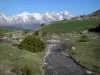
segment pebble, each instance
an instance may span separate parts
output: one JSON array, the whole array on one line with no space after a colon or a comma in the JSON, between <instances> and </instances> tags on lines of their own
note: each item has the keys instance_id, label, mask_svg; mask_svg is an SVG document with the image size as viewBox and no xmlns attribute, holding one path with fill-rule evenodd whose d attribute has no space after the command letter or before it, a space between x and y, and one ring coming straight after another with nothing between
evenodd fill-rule
<instances>
[{"instance_id":1,"label":"pebble","mask_svg":"<svg viewBox=\"0 0 100 75\"><path fill-rule=\"evenodd\" d=\"M10 55L12 56L12 52Z\"/></svg>"},{"instance_id":2,"label":"pebble","mask_svg":"<svg viewBox=\"0 0 100 75\"><path fill-rule=\"evenodd\" d=\"M93 72L88 70L86 70L87 74L91 75L92 73L93 75Z\"/></svg>"},{"instance_id":3,"label":"pebble","mask_svg":"<svg viewBox=\"0 0 100 75\"><path fill-rule=\"evenodd\" d=\"M70 49L74 50L77 48L73 47Z\"/></svg>"}]
</instances>

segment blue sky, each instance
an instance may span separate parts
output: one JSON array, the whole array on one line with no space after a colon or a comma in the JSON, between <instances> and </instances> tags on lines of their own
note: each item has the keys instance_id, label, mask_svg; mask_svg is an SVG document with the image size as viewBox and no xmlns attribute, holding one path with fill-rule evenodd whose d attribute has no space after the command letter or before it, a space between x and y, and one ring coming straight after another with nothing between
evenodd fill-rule
<instances>
[{"instance_id":1,"label":"blue sky","mask_svg":"<svg viewBox=\"0 0 100 75\"><path fill-rule=\"evenodd\" d=\"M70 12L74 15L76 15L87 14L99 9L100 9L100 0L0 0L0 12L2 12L8 15L12 15L19 14L23 12L35 13L39 13L52 12L59 12L64 11L66 10Z\"/></svg>"}]
</instances>

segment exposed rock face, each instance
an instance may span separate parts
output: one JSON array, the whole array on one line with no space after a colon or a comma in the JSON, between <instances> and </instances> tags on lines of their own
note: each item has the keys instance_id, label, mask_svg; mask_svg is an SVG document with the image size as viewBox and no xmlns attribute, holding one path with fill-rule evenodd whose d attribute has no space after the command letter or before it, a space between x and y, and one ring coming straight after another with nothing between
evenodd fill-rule
<instances>
[{"instance_id":1,"label":"exposed rock face","mask_svg":"<svg viewBox=\"0 0 100 75\"><path fill-rule=\"evenodd\" d=\"M49 42L47 46L47 51L46 55L44 59L45 64L44 67L45 71L45 75L87 75L86 70L84 69L78 64L76 62L73 58L70 58L69 53L69 48L68 44L59 40L50 40L46 42Z\"/></svg>"}]
</instances>

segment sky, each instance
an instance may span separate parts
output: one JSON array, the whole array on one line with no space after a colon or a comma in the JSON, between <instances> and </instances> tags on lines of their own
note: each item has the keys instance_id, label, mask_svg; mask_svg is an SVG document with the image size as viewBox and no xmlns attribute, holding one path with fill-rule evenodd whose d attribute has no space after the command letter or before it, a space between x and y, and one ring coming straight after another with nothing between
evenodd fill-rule
<instances>
[{"instance_id":1,"label":"sky","mask_svg":"<svg viewBox=\"0 0 100 75\"><path fill-rule=\"evenodd\" d=\"M47 12L59 12L68 11L73 15L80 15L92 13L92 12L100 9L100 0L0 0L0 12L1 12L7 15L14 15L19 14L23 12L36 13L42 13L40 14Z\"/></svg>"}]
</instances>

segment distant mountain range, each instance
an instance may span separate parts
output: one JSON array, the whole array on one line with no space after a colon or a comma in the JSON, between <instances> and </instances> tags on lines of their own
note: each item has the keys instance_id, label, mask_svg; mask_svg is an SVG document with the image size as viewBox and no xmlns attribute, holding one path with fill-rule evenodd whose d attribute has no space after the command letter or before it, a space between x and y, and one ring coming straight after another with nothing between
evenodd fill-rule
<instances>
[{"instance_id":1,"label":"distant mountain range","mask_svg":"<svg viewBox=\"0 0 100 75\"><path fill-rule=\"evenodd\" d=\"M47 24L57 21L67 19L74 18L75 19L79 19L77 18L81 19L89 17L99 17L100 19L100 10L98 10L90 14L81 16L75 17L67 11L61 12L55 13L57 12L47 12L43 14L35 13L29 14L31 13L25 12L23 12L23 13L12 16L8 16L2 13L0 13L0 27L8 27L20 29L35 29L40 27L40 24L45 23L43 24Z\"/></svg>"},{"instance_id":2,"label":"distant mountain range","mask_svg":"<svg viewBox=\"0 0 100 75\"><path fill-rule=\"evenodd\" d=\"M74 16L72 15L67 11L63 11L65 12L59 12L57 13L53 12L49 12L42 14L37 13L33 13L31 14L27 12L23 12L23 13L12 16L8 16L2 13L0 13L0 27L7 27L10 26L8 27L22 28L26 29L35 28L39 28L40 24L44 23L47 24L52 22L61 20L65 19L69 19Z\"/></svg>"}]
</instances>

